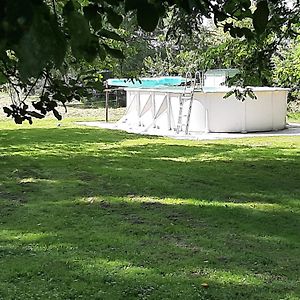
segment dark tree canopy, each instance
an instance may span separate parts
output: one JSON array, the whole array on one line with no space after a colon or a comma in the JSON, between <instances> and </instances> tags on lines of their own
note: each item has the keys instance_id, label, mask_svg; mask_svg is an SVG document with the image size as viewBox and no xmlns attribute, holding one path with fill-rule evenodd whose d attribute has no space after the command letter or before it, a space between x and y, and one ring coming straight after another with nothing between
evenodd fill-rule
<instances>
[{"instance_id":1,"label":"dark tree canopy","mask_svg":"<svg viewBox=\"0 0 300 300\"><path fill-rule=\"evenodd\" d=\"M130 20L148 32L154 31L162 18L168 14L172 13L172 20L168 34L178 36L185 34L192 30L197 22L201 22L202 18L213 18L216 26L223 26L225 32L229 32L232 37L243 39L247 42L257 42L266 40L270 35L275 36L272 47L258 54L263 58L279 43L283 40L297 35L297 26L299 26L299 0L293 2L293 7L288 7L283 1L271 0L257 0L254 7L251 0L117 0L2 0L0 8L1 21L0 26L0 84L9 83L13 90L16 98L11 106L4 109L8 116L12 116L17 123L22 123L25 119L32 123L32 117L43 118L47 112L52 111L57 118L61 118L56 108L58 102L65 103L74 99L78 99L85 95L86 91L83 87L83 83L91 88L101 86L101 80L92 72L77 75L70 78L65 77L66 71L70 65L82 62L92 63L95 59L104 59L107 55L120 59L126 59L119 45L125 41L117 31L124 20ZM29 110L26 99L38 82L40 85L40 98L33 103L35 110ZM263 64L257 68L266 68ZM245 22L250 25L245 26Z\"/></svg>"}]
</instances>

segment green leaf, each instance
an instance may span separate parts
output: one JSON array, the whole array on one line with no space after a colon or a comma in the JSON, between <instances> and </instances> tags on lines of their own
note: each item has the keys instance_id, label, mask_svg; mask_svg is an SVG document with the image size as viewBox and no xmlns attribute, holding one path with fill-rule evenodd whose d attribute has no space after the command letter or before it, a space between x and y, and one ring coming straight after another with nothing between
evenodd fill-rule
<instances>
[{"instance_id":1,"label":"green leaf","mask_svg":"<svg viewBox=\"0 0 300 300\"><path fill-rule=\"evenodd\" d=\"M155 7L152 3L148 3L147 1L141 1L141 2L138 7L137 14L137 20L142 29L148 32L150 32L154 31L158 23L159 19L159 14Z\"/></svg>"},{"instance_id":2,"label":"green leaf","mask_svg":"<svg viewBox=\"0 0 300 300\"><path fill-rule=\"evenodd\" d=\"M231 36L235 38L236 37L238 36L238 29L235 27L231 27L229 31Z\"/></svg>"},{"instance_id":3,"label":"green leaf","mask_svg":"<svg viewBox=\"0 0 300 300\"><path fill-rule=\"evenodd\" d=\"M23 117L28 121L31 126L33 123L32 118L27 116Z\"/></svg>"},{"instance_id":4,"label":"green leaf","mask_svg":"<svg viewBox=\"0 0 300 300\"><path fill-rule=\"evenodd\" d=\"M104 47L107 53L113 57L119 59L125 59L125 57L122 51L118 49L112 48L105 44L103 44Z\"/></svg>"},{"instance_id":5,"label":"green leaf","mask_svg":"<svg viewBox=\"0 0 300 300\"><path fill-rule=\"evenodd\" d=\"M67 16L68 15L77 10L81 8L81 4L80 4L75 0L68 0L63 9L63 14Z\"/></svg>"},{"instance_id":6,"label":"green leaf","mask_svg":"<svg viewBox=\"0 0 300 300\"><path fill-rule=\"evenodd\" d=\"M251 6L251 0L241 0L241 5L244 7L242 8L249 9Z\"/></svg>"},{"instance_id":7,"label":"green leaf","mask_svg":"<svg viewBox=\"0 0 300 300\"><path fill-rule=\"evenodd\" d=\"M252 31L248 28L244 27L241 28L241 29L243 33L243 34L246 38L247 39L249 40L253 38L253 36L254 36Z\"/></svg>"},{"instance_id":8,"label":"green leaf","mask_svg":"<svg viewBox=\"0 0 300 300\"><path fill-rule=\"evenodd\" d=\"M240 28L236 28L236 33L237 37L239 37L240 38L244 36L244 33L242 29Z\"/></svg>"},{"instance_id":9,"label":"green leaf","mask_svg":"<svg viewBox=\"0 0 300 300\"><path fill-rule=\"evenodd\" d=\"M62 116L60 114L57 110L53 108L53 111L52 109L54 116L55 116L57 120L62 120Z\"/></svg>"},{"instance_id":10,"label":"green leaf","mask_svg":"<svg viewBox=\"0 0 300 300\"><path fill-rule=\"evenodd\" d=\"M6 83L8 82L6 81L8 81L6 76L2 75L4 74L0 72L0 85L2 85Z\"/></svg>"},{"instance_id":11,"label":"green leaf","mask_svg":"<svg viewBox=\"0 0 300 300\"><path fill-rule=\"evenodd\" d=\"M64 15L68 15L75 10L74 4L72 0L69 0L65 5L63 9L63 13Z\"/></svg>"},{"instance_id":12,"label":"green leaf","mask_svg":"<svg viewBox=\"0 0 300 300\"><path fill-rule=\"evenodd\" d=\"M221 22L227 19L227 16L224 12L216 11L214 15L215 23L217 22L215 21L220 22Z\"/></svg>"},{"instance_id":13,"label":"green leaf","mask_svg":"<svg viewBox=\"0 0 300 300\"><path fill-rule=\"evenodd\" d=\"M257 7L254 13L253 14L253 25L255 30L258 34L262 34L265 30L266 27L268 23L269 13L269 9L267 1L263 0L265 1L262 1L258 2Z\"/></svg>"},{"instance_id":14,"label":"green leaf","mask_svg":"<svg viewBox=\"0 0 300 300\"><path fill-rule=\"evenodd\" d=\"M114 10L110 8L106 8L106 10L108 21L114 28L119 28L123 20L123 16L115 12Z\"/></svg>"},{"instance_id":15,"label":"green leaf","mask_svg":"<svg viewBox=\"0 0 300 300\"><path fill-rule=\"evenodd\" d=\"M101 45L99 45L98 51L98 55L102 61L103 60L106 58L106 53L105 48Z\"/></svg>"},{"instance_id":16,"label":"green leaf","mask_svg":"<svg viewBox=\"0 0 300 300\"><path fill-rule=\"evenodd\" d=\"M224 95L224 97L222 98L227 99L228 98L235 93L235 90L232 90L228 92Z\"/></svg>"},{"instance_id":17,"label":"green leaf","mask_svg":"<svg viewBox=\"0 0 300 300\"><path fill-rule=\"evenodd\" d=\"M71 46L73 55L77 58L84 58L92 61L94 57L98 47L97 43L93 43L93 37L90 30L88 23L85 17L79 13L74 11L68 15L67 20L68 29L71 36Z\"/></svg>"},{"instance_id":18,"label":"green leaf","mask_svg":"<svg viewBox=\"0 0 300 300\"><path fill-rule=\"evenodd\" d=\"M52 97L53 99L63 102L65 100L65 96L63 95L59 92L59 91L55 93Z\"/></svg>"},{"instance_id":19,"label":"green leaf","mask_svg":"<svg viewBox=\"0 0 300 300\"><path fill-rule=\"evenodd\" d=\"M34 102L32 103L34 108L38 110L43 114L47 114L45 113L47 112L43 105L43 103L41 99L40 101L36 102Z\"/></svg>"},{"instance_id":20,"label":"green leaf","mask_svg":"<svg viewBox=\"0 0 300 300\"><path fill-rule=\"evenodd\" d=\"M232 15L235 16L237 19L242 20L246 18L252 18L252 14L250 9L245 10L239 9Z\"/></svg>"},{"instance_id":21,"label":"green leaf","mask_svg":"<svg viewBox=\"0 0 300 300\"><path fill-rule=\"evenodd\" d=\"M230 31L230 30L233 26L233 24L231 23L226 23L223 28L224 30L224 32Z\"/></svg>"},{"instance_id":22,"label":"green leaf","mask_svg":"<svg viewBox=\"0 0 300 300\"><path fill-rule=\"evenodd\" d=\"M125 41L120 35L115 32L104 29L102 29L99 33L100 36L111 39L118 41L120 41L125 42Z\"/></svg>"},{"instance_id":23,"label":"green leaf","mask_svg":"<svg viewBox=\"0 0 300 300\"><path fill-rule=\"evenodd\" d=\"M24 120L24 118L18 115L15 115L14 118L15 123L18 124L22 124Z\"/></svg>"},{"instance_id":24,"label":"green leaf","mask_svg":"<svg viewBox=\"0 0 300 300\"><path fill-rule=\"evenodd\" d=\"M111 5L116 6L118 6L120 3L121 2L124 0L103 0L106 2Z\"/></svg>"},{"instance_id":25,"label":"green leaf","mask_svg":"<svg viewBox=\"0 0 300 300\"><path fill-rule=\"evenodd\" d=\"M11 109L7 107L3 107L4 114L5 112L7 115L8 118L12 113L12 110Z\"/></svg>"},{"instance_id":26,"label":"green leaf","mask_svg":"<svg viewBox=\"0 0 300 300\"><path fill-rule=\"evenodd\" d=\"M140 4L141 0L125 0L125 10L126 12L131 11L137 9L138 9L138 8Z\"/></svg>"},{"instance_id":27,"label":"green leaf","mask_svg":"<svg viewBox=\"0 0 300 300\"><path fill-rule=\"evenodd\" d=\"M253 90L254 89L248 88L246 88L244 94L245 92L245 96L246 96L248 95L251 99L256 100L257 100L257 97Z\"/></svg>"},{"instance_id":28,"label":"green leaf","mask_svg":"<svg viewBox=\"0 0 300 300\"><path fill-rule=\"evenodd\" d=\"M26 113L31 116L36 118L41 119L45 117L45 115L38 113L34 111L27 111Z\"/></svg>"},{"instance_id":29,"label":"green leaf","mask_svg":"<svg viewBox=\"0 0 300 300\"><path fill-rule=\"evenodd\" d=\"M99 31L102 27L102 18L100 14L98 13L99 7L95 4L91 4L89 5L84 7L83 9L84 15L89 21L91 25L95 31Z\"/></svg>"},{"instance_id":30,"label":"green leaf","mask_svg":"<svg viewBox=\"0 0 300 300\"><path fill-rule=\"evenodd\" d=\"M231 15L233 14L235 10L237 5L237 1L235 0L227 0L223 7L224 11L229 14Z\"/></svg>"},{"instance_id":31,"label":"green leaf","mask_svg":"<svg viewBox=\"0 0 300 300\"><path fill-rule=\"evenodd\" d=\"M53 17L50 21L52 32L53 33L49 36L52 40L50 45L52 45L52 52L54 62L56 67L60 68L64 60L66 54L67 48L67 44L66 39L64 34L58 26L58 25L54 18ZM56 46L59 45L59 47Z\"/></svg>"},{"instance_id":32,"label":"green leaf","mask_svg":"<svg viewBox=\"0 0 300 300\"><path fill-rule=\"evenodd\" d=\"M33 20L29 29L23 36L16 48L14 49L19 59L18 66L19 64L20 75L23 80L25 80L32 76L35 77L39 76L40 72L47 66L53 66L60 67L65 56L66 50L66 44L64 36L57 24L57 23L54 17L51 13L48 6L45 4L41 4L35 11Z\"/></svg>"}]
</instances>

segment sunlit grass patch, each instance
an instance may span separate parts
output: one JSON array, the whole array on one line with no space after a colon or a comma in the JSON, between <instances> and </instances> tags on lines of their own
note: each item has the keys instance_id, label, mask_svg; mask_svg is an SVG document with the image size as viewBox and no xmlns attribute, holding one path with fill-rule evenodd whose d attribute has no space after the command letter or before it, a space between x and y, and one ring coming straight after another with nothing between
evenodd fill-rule
<instances>
[{"instance_id":1,"label":"sunlit grass patch","mask_svg":"<svg viewBox=\"0 0 300 300\"><path fill-rule=\"evenodd\" d=\"M292 299L299 296L300 205L300 142L299 137L278 137L207 141L178 141L164 138L148 137L114 131L87 128L74 125L72 120L65 120L60 127L55 120L45 120L34 126L19 126L0 121L0 258L3 263L0 275L0 298L10 299L166 299Z\"/></svg>"}]
</instances>

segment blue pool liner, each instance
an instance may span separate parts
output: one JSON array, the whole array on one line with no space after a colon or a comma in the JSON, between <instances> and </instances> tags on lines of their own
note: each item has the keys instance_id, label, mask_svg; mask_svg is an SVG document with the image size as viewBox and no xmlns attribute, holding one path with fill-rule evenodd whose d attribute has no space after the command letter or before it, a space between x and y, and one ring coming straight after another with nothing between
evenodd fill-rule
<instances>
[{"instance_id":1,"label":"blue pool liner","mask_svg":"<svg viewBox=\"0 0 300 300\"><path fill-rule=\"evenodd\" d=\"M108 79L107 82L109 86L129 87L146 88L160 87L167 86L177 86L185 82L185 78L177 76L170 76L168 77L146 78L140 78L140 80L133 80L123 79Z\"/></svg>"}]
</instances>

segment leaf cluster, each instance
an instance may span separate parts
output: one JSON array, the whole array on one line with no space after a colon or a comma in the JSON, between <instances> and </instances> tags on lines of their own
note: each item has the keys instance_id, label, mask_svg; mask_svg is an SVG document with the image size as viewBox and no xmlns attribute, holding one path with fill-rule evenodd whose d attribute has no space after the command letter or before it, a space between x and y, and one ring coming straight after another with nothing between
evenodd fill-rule
<instances>
[{"instance_id":1,"label":"leaf cluster","mask_svg":"<svg viewBox=\"0 0 300 300\"><path fill-rule=\"evenodd\" d=\"M226 94L223 98L226 99L233 95L234 95L236 99L242 102L243 102L249 97L254 100L258 99L257 98L257 97L251 88L248 87L243 89L236 87L238 88L233 88L232 90L227 93Z\"/></svg>"}]
</instances>

